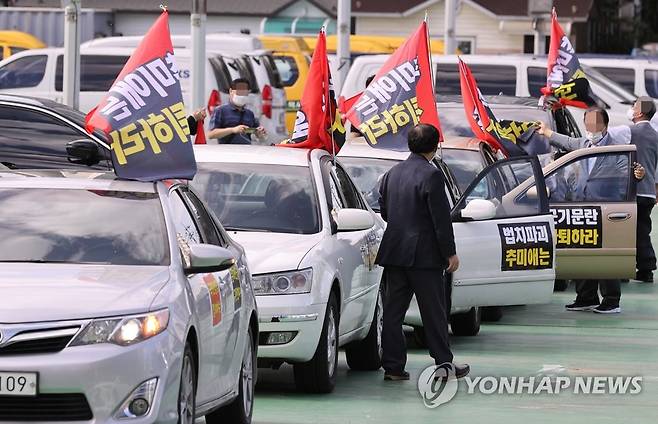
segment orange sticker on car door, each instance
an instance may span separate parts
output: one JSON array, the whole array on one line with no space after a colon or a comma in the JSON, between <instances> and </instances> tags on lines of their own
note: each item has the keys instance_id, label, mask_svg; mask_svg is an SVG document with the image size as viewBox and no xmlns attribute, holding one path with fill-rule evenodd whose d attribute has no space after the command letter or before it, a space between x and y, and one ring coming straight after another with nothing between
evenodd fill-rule
<instances>
[{"instance_id":1,"label":"orange sticker on car door","mask_svg":"<svg viewBox=\"0 0 658 424\"><path fill-rule=\"evenodd\" d=\"M213 327L217 325L221 322L222 314L221 296L218 281L213 274L207 274L202 278L207 287L209 291L211 307Z\"/></svg>"}]
</instances>

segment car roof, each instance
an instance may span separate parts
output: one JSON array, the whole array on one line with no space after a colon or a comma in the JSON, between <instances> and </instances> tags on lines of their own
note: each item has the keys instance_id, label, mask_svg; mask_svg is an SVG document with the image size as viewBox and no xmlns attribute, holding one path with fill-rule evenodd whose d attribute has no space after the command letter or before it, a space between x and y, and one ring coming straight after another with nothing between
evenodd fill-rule
<instances>
[{"instance_id":1,"label":"car roof","mask_svg":"<svg viewBox=\"0 0 658 424\"><path fill-rule=\"evenodd\" d=\"M344 144L338 154L338 158L345 157L375 158L380 159L405 160L410 155L410 151L398 151L385 149L375 148L368 144L362 136L349 140Z\"/></svg>"},{"instance_id":2,"label":"car roof","mask_svg":"<svg viewBox=\"0 0 658 424\"><path fill-rule=\"evenodd\" d=\"M538 100L539 99L531 97L521 97L501 95L489 95L485 97L487 102L490 106L494 106L498 108L505 108L506 106L510 106L539 109ZM436 95L436 101L438 105L439 115L442 103L445 106L455 107L457 106L463 108L462 95Z\"/></svg>"},{"instance_id":3,"label":"car roof","mask_svg":"<svg viewBox=\"0 0 658 424\"><path fill-rule=\"evenodd\" d=\"M2 170L0 174L0 188L47 188L93 190L104 190L149 193L156 193L155 182L144 182L118 179L114 173L106 171L51 170L12 170L8 171Z\"/></svg>"},{"instance_id":4,"label":"car roof","mask_svg":"<svg viewBox=\"0 0 658 424\"><path fill-rule=\"evenodd\" d=\"M367 143L363 137L357 137L347 141L338 154L338 158L345 157L373 158L380 159L405 160L409 155L410 151L400 151L385 149L374 148ZM441 146L442 149L450 149L471 150L478 151L482 141L473 137L456 137L450 137L445 139Z\"/></svg>"},{"instance_id":5,"label":"car roof","mask_svg":"<svg viewBox=\"0 0 658 424\"><path fill-rule=\"evenodd\" d=\"M245 145L195 145L194 150L197 163L238 163L261 164L283 165L294 166L309 166L309 161L312 154L321 155L329 153L316 149L312 151L304 148L291 148L271 146Z\"/></svg>"}]
</instances>

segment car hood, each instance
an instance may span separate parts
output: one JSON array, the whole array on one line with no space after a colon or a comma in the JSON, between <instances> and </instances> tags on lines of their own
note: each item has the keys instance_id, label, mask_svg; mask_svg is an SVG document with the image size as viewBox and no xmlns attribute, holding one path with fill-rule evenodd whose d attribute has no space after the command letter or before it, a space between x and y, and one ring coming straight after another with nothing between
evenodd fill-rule
<instances>
[{"instance_id":1,"label":"car hood","mask_svg":"<svg viewBox=\"0 0 658 424\"><path fill-rule=\"evenodd\" d=\"M19 323L83 319L137 313L147 311L157 294L169 279L168 266L140 266L45 264L15 264L0 264L0 323Z\"/></svg>"},{"instance_id":2,"label":"car hood","mask_svg":"<svg viewBox=\"0 0 658 424\"><path fill-rule=\"evenodd\" d=\"M301 234L269 233L261 232L243 232L238 231L230 233L231 237L244 247L251 274L260 274L293 270L297 269L305 255L322 239L322 233L309 235Z\"/></svg>"}]
</instances>

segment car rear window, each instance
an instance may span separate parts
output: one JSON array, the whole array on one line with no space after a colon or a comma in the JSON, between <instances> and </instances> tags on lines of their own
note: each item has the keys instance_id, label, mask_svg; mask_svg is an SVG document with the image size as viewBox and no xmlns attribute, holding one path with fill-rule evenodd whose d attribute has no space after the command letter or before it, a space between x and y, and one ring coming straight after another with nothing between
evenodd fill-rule
<instances>
[{"instance_id":1,"label":"car rear window","mask_svg":"<svg viewBox=\"0 0 658 424\"><path fill-rule=\"evenodd\" d=\"M285 87L289 87L295 84L299 77L299 70L296 62L294 58L289 56L274 56L274 62L279 73L282 82Z\"/></svg>"},{"instance_id":2,"label":"car rear window","mask_svg":"<svg viewBox=\"0 0 658 424\"><path fill-rule=\"evenodd\" d=\"M25 88L34 87L40 84L44 77L48 58L46 55L40 55L36 56L27 56L20 58L8 63L0 69L0 89Z\"/></svg>"},{"instance_id":3,"label":"car rear window","mask_svg":"<svg viewBox=\"0 0 658 424\"><path fill-rule=\"evenodd\" d=\"M612 67L604 67L596 66L595 69L601 73L606 77L620 85L630 92L635 92L635 69Z\"/></svg>"},{"instance_id":4,"label":"car rear window","mask_svg":"<svg viewBox=\"0 0 658 424\"><path fill-rule=\"evenodd\" d=\"M128 60L128 56L88 55L82 55L80 59L80 91L103 92L109 91L112 85ZM57 59L55 79L55 91L63 91L63 57L61 54Z\"/></svg>"},{"instance_id":5,"label":"car rear window","mask_svg":"<svg viewBox=\"0 0 658 424\"><path fill-rule=\"evenodd\" d=\"M248 80L251 88L251 93L259 93L260 91L250 60L244 57L238 57L240 58L226 59L225 61L227 65L235 70L239 73L240 77Z\"/></svg>"},{"instance_id":6,"label":"car rear window","mask_svg":"<svg viewBox=\"0 0 658 424\"><path fill-rule=\"evenodd\" d=\"M658 69L647 69L644 74L645 80L645 87L648 95L654 98L658 98Z\"/></svg>"},{"instance_id":7,"label":"car rear window","mask_svg":"<svg viewBox=\"0 0 658 424\"><path fill-rule=\"evenodd\" d=\"M474 64L469 66L473 77L477 80L478 86L483 95L505 95L516 96L516 70L515 66L501 65ZM442 63L436 65L436 79L435 90L437 94L448 95L459 95L461 92L459 72L457 64L450 64Z\"/></svg>"},{"instance_id":8,"label":"car rear window","mask_svg":"<svg viewBox=\"0 0 658 424\"><path fill-rule=\"evenodd\" d=\"M90 263L120 265L169 265L168 239L161 205L158 194L120 191L73 189L33 188L1 188L0 196L0 262ZM47 207L34 207L34 205L47 205Z\"/></svg>"},{"instance_id":9,"label":"car rear window","mask_svg":"<svg viewBox=\"0 0 658 424\"><path fill-rule=\"evenodd\" d=\"M279 72L273 59L271 55L261 55L263 56L254 57L254 60L260 61L264 66L267 72L269 78L270 84L273 88L283 88L283 84L280 77Z\"/></svg>"},{"instance_id":10,"label":"car rear window","mask_svg":"<svg viewBox=\"0 0 658 424\"><path fill-rule=\"evenodd\" d=\"M220 92L228 93L230 89L230 85L231 79L230 73L224 60L220 55L215 57L211 57L209 61L215 77Z\"/></svg>"}]
</instances>

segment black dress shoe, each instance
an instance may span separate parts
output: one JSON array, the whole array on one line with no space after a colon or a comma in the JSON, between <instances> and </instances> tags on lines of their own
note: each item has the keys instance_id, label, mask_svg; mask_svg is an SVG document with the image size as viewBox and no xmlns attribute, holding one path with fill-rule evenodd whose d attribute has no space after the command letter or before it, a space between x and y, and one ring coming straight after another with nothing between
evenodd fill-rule
<instances>
[{"instance_id":1,"label":"black dress shoe","mask_svg":"<svg viewBox=\"0 0 658 424\"><path fill-rule=\"evenodd\" d=\"M648 283L652 283L654 282L653 273L654 272L648 271L637 271L636 275L635 280Z\"/></svg>"},{"instance_id":2,"label":"black dress shoe","mask_svg":"<svg viewBox=\"0 0 658 424\"><path fill-rule=\"evenodd\" d=\"M387 381L405 381L410 379L410 375L409 373L405 371L400 371L402 372L385 372L384 376L384 380Z\"/></svg>"},{"instance_id":3,"label":"black dress shoe","mask_svg":"<svg viewBox=\"0 0 658 424\"><path fill-rule=\"evenodd\" d=\"M454 370L456 379L460 379L464 377L469 374L470 370L470 366L467 364L459 364L453 363ZM445 377L437 375L435 375L434 379L436 380L445 379Z\"/></svg>"}]
</instances>

